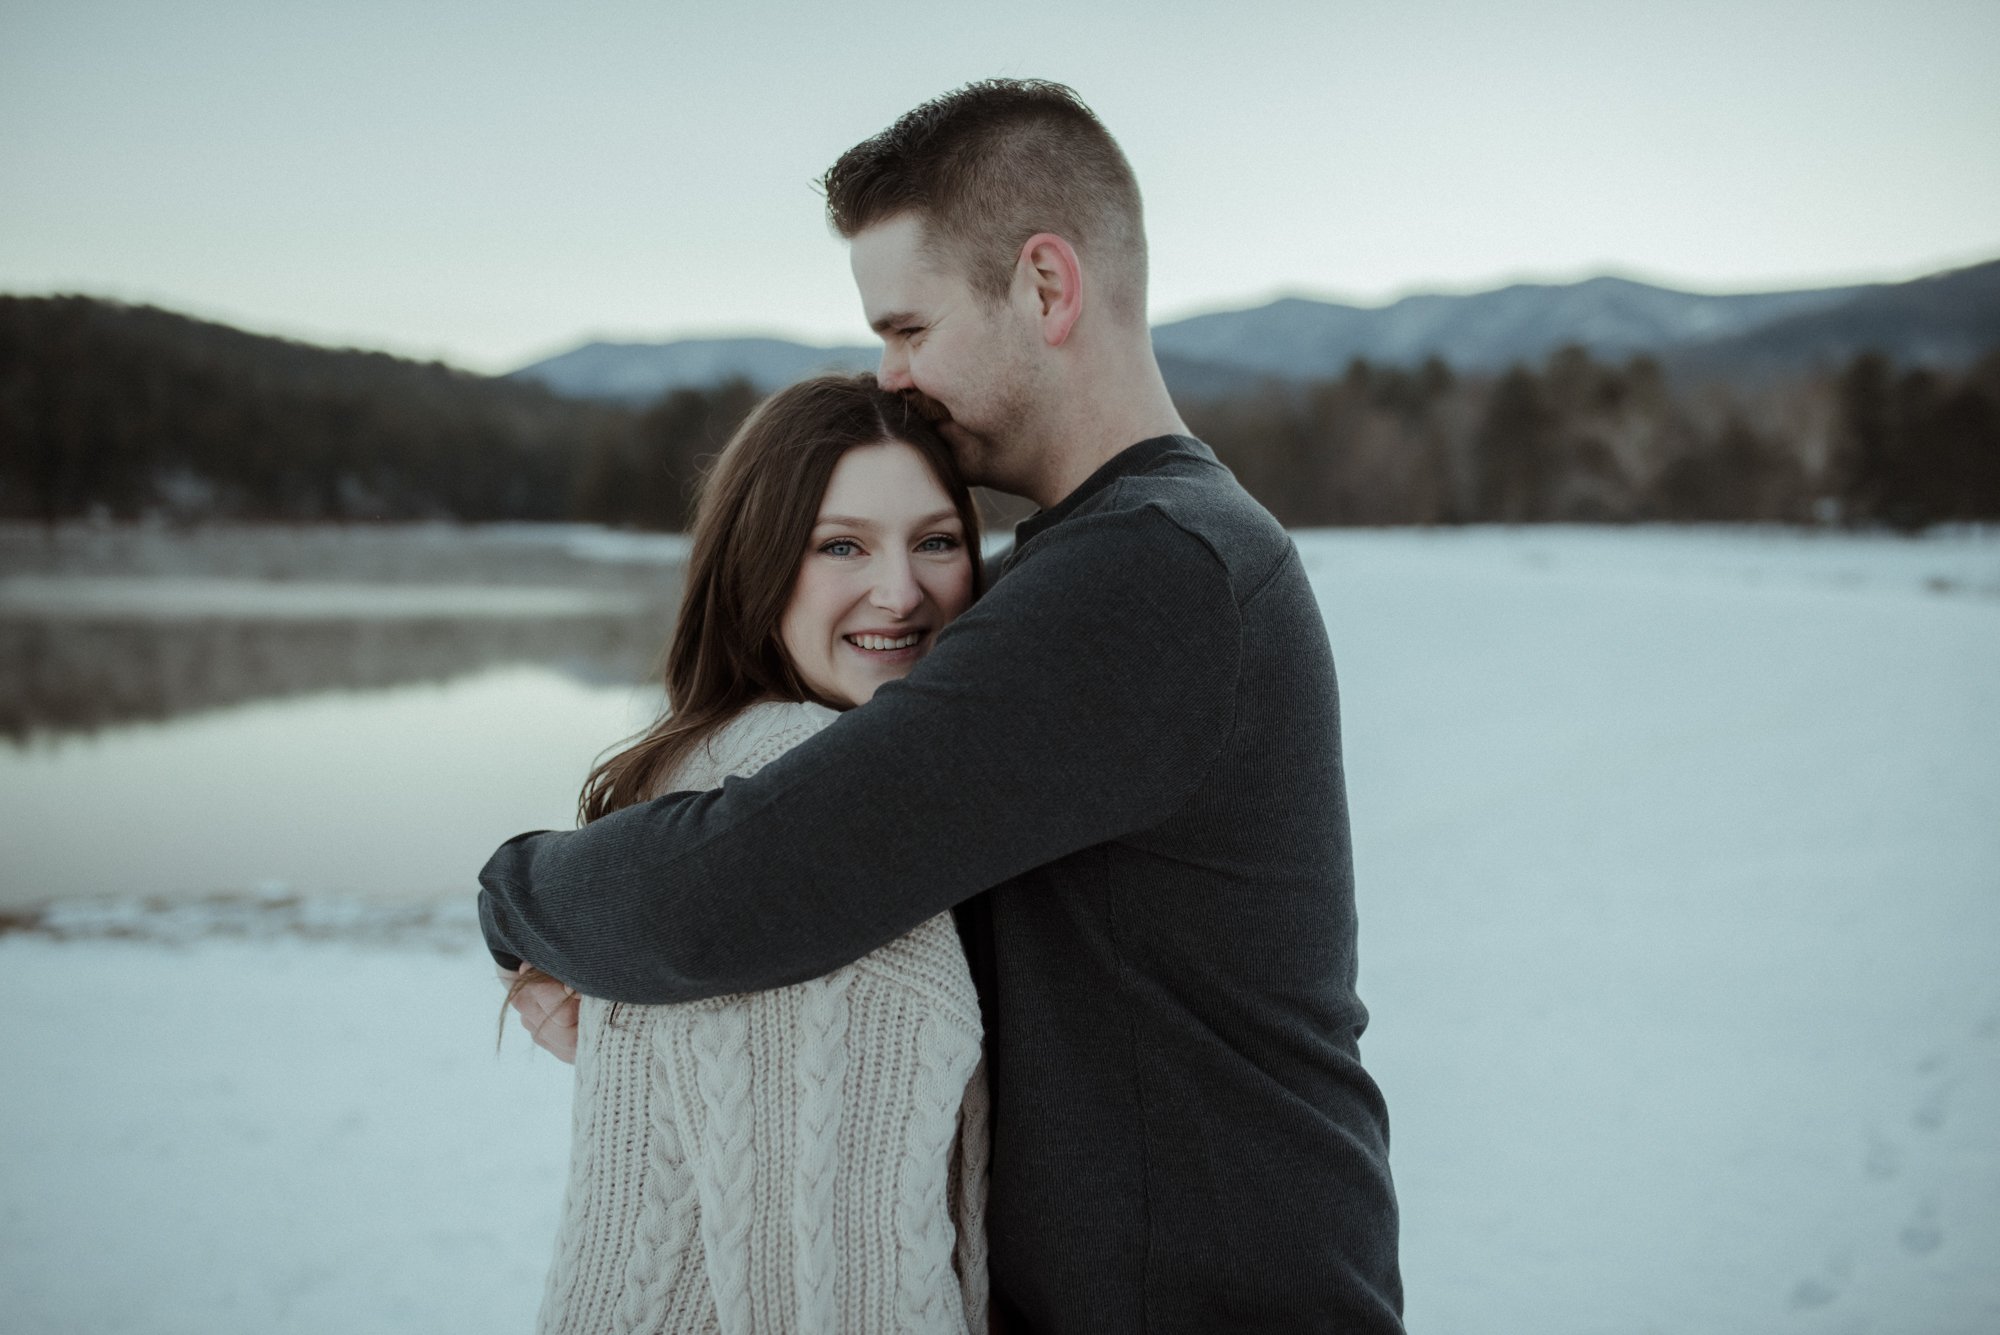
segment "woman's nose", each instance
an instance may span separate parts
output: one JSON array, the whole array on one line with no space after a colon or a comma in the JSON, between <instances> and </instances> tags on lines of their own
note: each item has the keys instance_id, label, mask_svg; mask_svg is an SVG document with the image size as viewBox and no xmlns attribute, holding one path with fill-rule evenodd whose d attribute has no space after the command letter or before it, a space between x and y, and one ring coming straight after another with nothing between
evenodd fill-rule
<instances>
[{"instance_id":1,"label":"woman's nose","mask_svg":"<svg viewBox=\"0 0 2000 1335\"><path fill-rule=\"evenodd\" d=\"M891 556L883 560L877 569L871 595L871 604L879 609L898 617L908 616L923 600L923 591L908 560Z\"/></svg>"}]
</instances>

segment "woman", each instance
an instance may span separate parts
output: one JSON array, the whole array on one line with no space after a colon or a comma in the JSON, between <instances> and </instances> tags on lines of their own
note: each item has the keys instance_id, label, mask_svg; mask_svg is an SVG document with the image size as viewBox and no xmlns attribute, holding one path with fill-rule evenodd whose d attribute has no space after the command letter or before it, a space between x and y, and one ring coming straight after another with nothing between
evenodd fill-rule
<instances>
[{"instance_id":1,"label":"woman","mask_svg":"<svg viewBox=\"0 0 2000 1335\"><path fill-rule=\"evenodd\" d=\"M579 1025L571 1171L557 1249L539 1322L541 1332L985 1332L985 1096L978 1003L950 915L942 915L851 965L797 986L682 1005L634 1007L584 998ZM865 376L810 379L770 397L735 434L706 482L697 513L686 587L666 660L667 715L590 775L581 802L585 822L665 792L718 786L725 776L749 774L908 672L981 589L978 516L941 437L899 399Z\"/></svg>"}]
</instances>

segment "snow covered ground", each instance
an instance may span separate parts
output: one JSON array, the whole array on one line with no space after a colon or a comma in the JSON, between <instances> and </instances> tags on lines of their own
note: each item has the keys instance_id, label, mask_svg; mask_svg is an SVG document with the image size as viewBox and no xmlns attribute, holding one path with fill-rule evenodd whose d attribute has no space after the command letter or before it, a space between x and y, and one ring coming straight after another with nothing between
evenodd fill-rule
<instances>
[{"instance_id":1,"label":"snow covered ground","mask_svg":"<svg viewBox=\"0 0 2000 1335\"><path fill-rule=\"evenodd\" d=\"M1993 1332L2000 1322L2000 535L1961 532L1920 541L1758 532L1475 530L1300 535L1340 662L1363 922L1363 992L1376 1014L1363 1051L1390 1099L1411 1330L1422 1333ZM0 1328L29 1332L423 1332L528 1329L550 1243L566 1148L567 1073L514 1036L493 1054L497 993L462 906L406 911L399 921L332 903L64 910L46 931L0 937L0 968L18 1005L0 1035Z\"/></svg>"}]
</instances>

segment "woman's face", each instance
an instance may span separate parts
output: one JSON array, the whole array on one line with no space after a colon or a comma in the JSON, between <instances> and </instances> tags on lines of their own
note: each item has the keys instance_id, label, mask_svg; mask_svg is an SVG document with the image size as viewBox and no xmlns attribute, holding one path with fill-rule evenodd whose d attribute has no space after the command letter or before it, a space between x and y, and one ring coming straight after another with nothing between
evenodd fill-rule
<instances>
[{"instance_id":1,"label":"woman's face","mask_svg":"<svg viewBox=\"0 0 2000 1335\"><path fill-rule=\"evenodd\" d=\"M799 674L823 699L845 706L863 705L883 682L905 675L928 652L937 632L970 604L973 590L972 567L964 526L950 497L916 449L902 442L887 440L847 451L833 470L779 630L782 644Z\"/></svg>"}]
</instances>

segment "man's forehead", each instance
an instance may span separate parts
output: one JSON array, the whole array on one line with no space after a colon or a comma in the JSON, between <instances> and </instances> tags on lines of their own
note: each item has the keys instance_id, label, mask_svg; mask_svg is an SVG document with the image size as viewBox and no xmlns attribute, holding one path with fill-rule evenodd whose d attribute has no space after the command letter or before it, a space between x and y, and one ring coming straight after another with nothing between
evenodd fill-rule
<instances>
[{"instance_id":1,"label":"man's forehead","mask_svg":"<svg viewBox=\"0 0 2000 1335\"><path fill-rule=\"evenodd\" d=\"M924 225L915 215L903 214L861 230L850 241L850 266L869 320L939 298L939 286L950 277L941 270L926 240Z\"/></svg>"}]
</instances>

